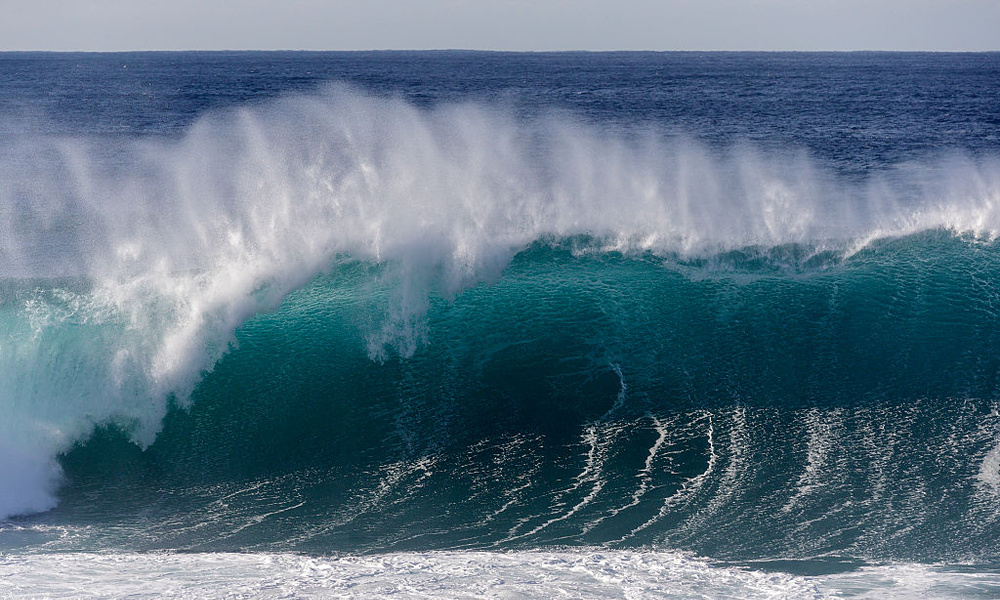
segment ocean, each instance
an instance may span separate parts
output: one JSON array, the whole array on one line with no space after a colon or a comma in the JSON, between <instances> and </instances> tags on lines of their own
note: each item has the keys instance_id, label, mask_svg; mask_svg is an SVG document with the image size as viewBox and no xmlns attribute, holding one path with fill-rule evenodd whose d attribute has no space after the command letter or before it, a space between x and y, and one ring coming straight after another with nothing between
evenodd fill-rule
<instances>
[{"instance_id":1,"label":"ocean","mask_svg":"<svg viewBox=\"0 0 1000 600\"><path fill-rule=\"evenodd\" d=\"M0 598L501 598L997 598L1000 587L1000 53L500 53L424 52L0 53Z\"/></svg>"}]
</instances>

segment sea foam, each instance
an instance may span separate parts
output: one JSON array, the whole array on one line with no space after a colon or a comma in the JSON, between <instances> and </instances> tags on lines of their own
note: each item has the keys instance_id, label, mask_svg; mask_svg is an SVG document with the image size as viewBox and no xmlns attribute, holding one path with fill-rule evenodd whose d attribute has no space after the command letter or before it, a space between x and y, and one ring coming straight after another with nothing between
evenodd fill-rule
<instances>
[{"instance_id":1,"label":"sea foam","mask_svg":"<svg viewBox=\"0 0 1000 600\"><path fill-rule=\"evenodd\" d=\"M968 573L959 568L914 564L871 566L840 573L816 575L793 575L717 564L676 552L624 552L582 548L578 551L497 553L471 552L398 553L381 555L316 558L278 554L66 554L0 558L0 574L9 585L8 598L34 598L40 592L57 598L77 594L80 580L86 580L91 598L117 598L126 593L133 598L158 598L166 596L213 598L234 593L260 598L311 597L366 598L390 595L402 598L508 597L529 598L573 597L578 598L636 597L649 598L896 598L901 599L991 597L1000 589L1000 580L995 573Z\"/></svg>"}]
</instances>

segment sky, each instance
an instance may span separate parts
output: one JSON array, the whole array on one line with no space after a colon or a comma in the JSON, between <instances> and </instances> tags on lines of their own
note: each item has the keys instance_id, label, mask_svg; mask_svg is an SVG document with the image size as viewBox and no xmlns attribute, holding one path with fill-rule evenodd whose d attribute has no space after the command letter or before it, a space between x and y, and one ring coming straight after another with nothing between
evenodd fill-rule
<instances>
[{"instance_id":1,"label":"sky","mask_svg":"<svg viewBox=\"0 0 1000 600\"><path fill-rule=\"evenodd\" d=\"M150 50L280 50L465 49L533 51L556 50L904 50L967 51L1000 50L1000 0L0 0L0 50L105 51Z\"/></svg>"}]
</instances>

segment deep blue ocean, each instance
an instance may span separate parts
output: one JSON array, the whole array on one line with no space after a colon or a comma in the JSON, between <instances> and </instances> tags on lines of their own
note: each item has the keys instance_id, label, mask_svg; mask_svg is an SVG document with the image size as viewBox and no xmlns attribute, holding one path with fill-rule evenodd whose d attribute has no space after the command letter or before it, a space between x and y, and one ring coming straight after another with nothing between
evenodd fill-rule
<instances>
[{"instance_id":1,"label":"deep blue ocean","mask_svg":"<svg viewBox=\"0 0 1000 600\"><path fill-rule=\"evenodd\" d=\"M492 52L0 54L0 597L366 597L1000 597L1000 54L820 53L494 53Z\"/></svg>"}]
</instances>

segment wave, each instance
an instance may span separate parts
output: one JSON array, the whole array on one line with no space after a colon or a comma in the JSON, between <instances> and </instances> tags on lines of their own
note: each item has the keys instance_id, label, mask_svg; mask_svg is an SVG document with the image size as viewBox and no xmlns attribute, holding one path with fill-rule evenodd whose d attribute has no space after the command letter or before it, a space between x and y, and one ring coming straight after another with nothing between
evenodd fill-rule
<instances>
[{"instance_id":1,"label":"wave","mask_svg":"<svg viewBox=\"0 0 1000 600\"><path fill-rule=\"evenodd\" d=\"M993 267L976 261L1000 230L1000 161L954 155L889 167L862 182L834 175L802 153L773 154L743 146L710 149L695 140L607 129L555 116L524 119L487 105L467 104L420 109L393 98L375 97L337 86L313 95L207 114L179 138L116 141L31 134L16 135L0 154L0 518L53 508L62 468L57 457L91 434L95 426L113 422L142 448L156 440L171 407L188 405L196 390L216 385L219 360L238 345L247 320L264 318L281 306L296 306L291 328L334 326L308 317L345 303L353 308L333 321L350 335L337 334L335 343L354 348L374 367L404 364L436 341L437 303L480 295L520 261L622 260L696 281L722 270L749 273L752 279L774 268L779 273L821 272L859 256L860 265L876 240L946 230L944 249L958 251L960 268ZM601 300L577 299L580 304L558 303L534 326L586 322ZM595 272L571 268L562 274L545 266L527 277L539 285L574 285L566 273L588 282ZM597 384L602 390L613 372L642 345L603 356ZM513 338L527 334L515 313L497 325ZM678 298L675 305L640 304L642 310L699 311ZM493 302L476 303L467 324L485 318ZM608 297L631 293L628 287L601 289ZM652 374L667 356L646 357ZM312 299L283 305L291 293ZM620 282L620 286L643 286L642 278ZM338 354L325 344L310 351Z\"/></svg>"},{"instance_id":2,"label":"wave","mask_svg":"<svg viewBox=\"0 0 1000 600\"><path fill-rule=\"evenodd\" d=\"M277 309L251 317L235 331L236 345L198 382L189 409L169 411L156 441L143 451L129 441L127 427L105 427L60 458L67 477L60 506L40 523L101 525L38 542L49 549L344 552L420 551L430 548L526 549L571 544L682 549L729 561L845 555L875 560L988 561L996 558L1000 358L992 351L1000 341L995 304L996 245L936 232L874 244L848 258L799 265L785 253L716 255L711 263L581 250L581 240L534 245L516 255L499 280L467 289L452 299L430 298L424 340L411 356L371 360L364 339L371 315L383 313L394 286L369 263L349 263L289 294Z\"/></svg>"}]
</instances>

